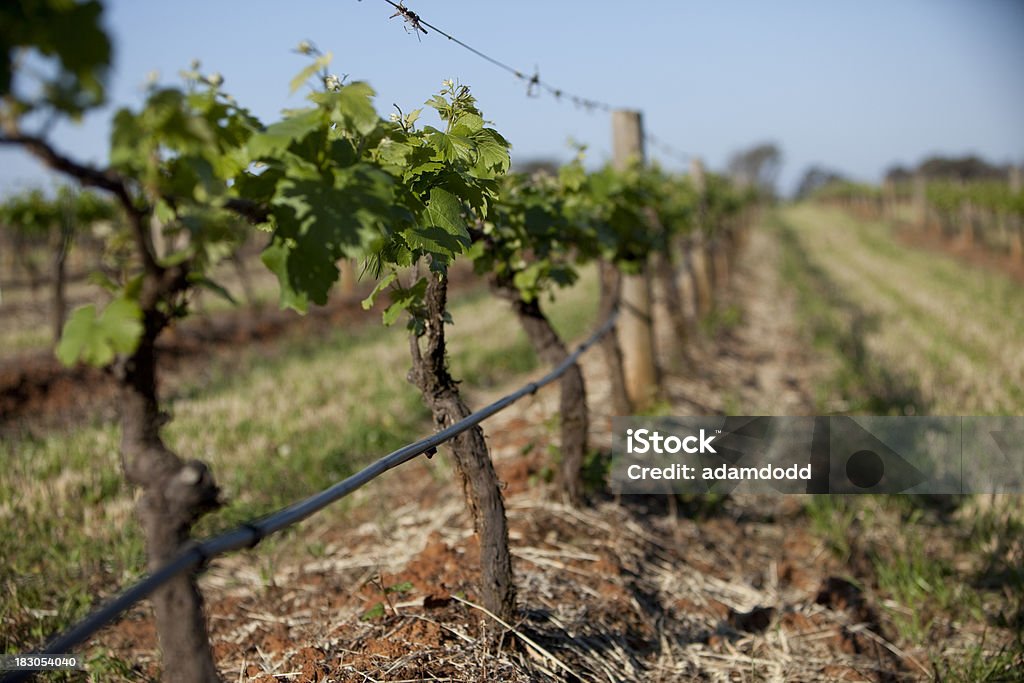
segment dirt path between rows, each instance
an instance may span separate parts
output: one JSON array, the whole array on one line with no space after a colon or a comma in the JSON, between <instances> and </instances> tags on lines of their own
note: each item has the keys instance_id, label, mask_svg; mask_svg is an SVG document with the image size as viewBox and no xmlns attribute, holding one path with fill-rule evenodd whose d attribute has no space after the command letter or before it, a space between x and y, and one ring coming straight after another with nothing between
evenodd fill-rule
<instances>
[{"instance_id":1,"label":"dirt path between rows","mask_svg":"<svg viewBox=\"0 0 1024 683\"><path fill-rule=\"evenodd\" d=\"M690 370L670 376L668 387L672 405L682 414L777 415L811 415L816 413L816 386L828 381L832 368L830 361L813 350L797 319L795 295L782 281L779 270L780 247L771 234L758 230L753 232L730 280L730 286L719 302L710 334L693 346Z\"/></svg>"}]
</instances>

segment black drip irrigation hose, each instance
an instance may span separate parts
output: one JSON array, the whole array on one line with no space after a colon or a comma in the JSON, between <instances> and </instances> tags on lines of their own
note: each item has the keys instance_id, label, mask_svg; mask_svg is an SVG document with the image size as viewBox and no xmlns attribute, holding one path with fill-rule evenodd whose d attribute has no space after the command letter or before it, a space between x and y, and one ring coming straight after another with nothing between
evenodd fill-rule
<instances>
[{"instance_id":1,"label":"black drip irrigation hose","mask_svg":"<svg viewBox=\"0 0 1024 683\"><path fill-rule=\"evenodd\" d=\"M379 459L362 470L322 491L271 514L242 524L234 529L200 542L191 544L163 566L151 573L53 640L40 652L28 656L50 656L68 653L130 607L148 596L160 586L183 572L200 568L215 557L240 549L253 548L264 538L296 524L351 493L388 471L423 454L429 457L436 453L439 446L475 426L527 395L558 379L576 362L579 357L613 329L618 313L616 309L593 334L547 374L466 417L462 420L422 440L403 447ZM33 675L33 671L14 671L0 679L0 683L13 683L26 680Z\"/></svg>"}]
</instances>

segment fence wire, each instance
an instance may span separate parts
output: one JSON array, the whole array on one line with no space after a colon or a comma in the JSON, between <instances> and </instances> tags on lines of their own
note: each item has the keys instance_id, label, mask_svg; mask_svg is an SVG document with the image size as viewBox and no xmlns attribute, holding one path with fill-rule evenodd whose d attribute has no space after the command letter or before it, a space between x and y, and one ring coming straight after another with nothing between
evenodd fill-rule
<instances>
[{"instance_id":1,"label":"fence wire","mask_svg":"<svg viewBox=\"0 0 1024 683\"><path fill-rule=\"evenodd\" d=\"M527 395L560 378L577 360L580 356L612 330L619 313L617 308L593 334L547 374L477 411L460 421L422 440L403 447L379 459L357 473L320 492L271 514L242 524L234 529L200 542L192 543L171 560L110 601L48 644L38 655L49 656L68 653L136 603L145 598L166 582L184 572L200 568L214 558L236 550L254 547L266 537L296 524L353 492L388 471L423 454L433 455L439 446L477 425ZM35 672L17 671L0 678L0 683L12 683L29 679Z\"/></svg>"},{"instance_id":2,"label":"fence wire","mask_svg":"<svg viewBox=\"0 0 1024 683\"><path fill-rule=\"evenodd\" d=\"M472 46L428 21L401 2L390 0L382 0L396 11L390 18L400 17L406 25L406 29L417 35L428 34L428 28L476 56L507 72L527 85L526 96L535 97L542 91L547 93L557 101L571 101L576 107L592 112L596 110L605 112L624 108L602 100L584 97L552 84L541 77L538 69L533 70L532 75ZM686 164L695 156L673 146L663 139L644 133L644 139L652 147L667 157Z\"/></svg>"}]
</instances>

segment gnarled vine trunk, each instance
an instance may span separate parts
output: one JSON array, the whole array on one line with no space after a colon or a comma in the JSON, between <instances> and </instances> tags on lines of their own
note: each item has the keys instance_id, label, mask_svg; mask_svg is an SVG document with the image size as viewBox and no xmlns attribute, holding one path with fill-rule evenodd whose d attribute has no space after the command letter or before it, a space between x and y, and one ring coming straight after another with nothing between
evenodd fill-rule
<instances>
[{"instance_id":1,"label":"gnarled vine trunk","mask_svg":"<svg viewBox=\"0 0 1024 683\"><path fill-rule=\"evenodd\" d=\"M653 253L652 258L653 271L661 292L661 307L658 312L663 314L662 318L668 322L671 335L668 351L672 358L680 362L687 369L691 363L688 351L688 341L689 335L683 299L679 288L676 263L671 251L664 253Z\"/></svg>"},{"instance_id":2,"label":"gnarled vine trunk","mask_svg":"<svg viewBox=\"0 0 1024 683\"><path fill-rule=\"evenodd\" d=\"M160 411L157 393L155 340L166 321L153 304L144 308L144 332L137 350L126 358L120 367L122 440L121 446L122 464L128 481L144 491L137 504L137 514L145 535L149 571L156 570L180 552L188 541L191 527L201 515L217 507L219 491L208 468L200 461L186 462L166 447L159 434L166 417ZM200 595L194 573L184 573L167 582L153 593L152 600L163 665L162 680L168 683L214 683L220 681L213 659Z\"/></svg>"},{"instance_id":3,"label":"gnarled vine trunk","mask_svg":"<svg viewBox=\"0 0 1024 683\"><path fill-rule=\"evenodd\" d=\"M617 335L614 331L602 338L601 345L608 368L611 386L612 408L615 416L628 416L632 414L633 407L627 392L622 352ZM599 264L600 293L599 310L599 318L604 321L617 309L621 301L622 276L618 269L611 263L601 260Z\"/></svg>"},{"instance_id":4,"label":"gnarled vine trunk","mask_svg":"<svg viewBox=\"0 0 1024 683\"><path fill-rule=\"evenodd\" d=\"M675 251L675 241L653 208L647 208L645 213L652 228L662 236L663 249L655 249L651 255L652 272L660 290L661 297L653 303L658 304L655 316L656 323L660 319L667 321L671 335L667 350L670 357L681 362L685 366L690 365L687 350L688 332L684 306L678 283L677 263Z\"/></svg>"},{"instance_id":5,"label":"gnarled vine trunk","mask_svg":"<svg viewBox=\"0 0 1024 683\"><path fill-rule=\"evenodd\" d=\"M468 506L472 514L480 545L482 600L486 608L506 621L513 617L516 604L504 503L499 484L481 428L477 426L464 432L449 442ZM448 370L444 327L447 293L447 278L431 274L425 295L426 317L425 348L421 349L419 339L415 334L409 339L413 365L408 377L419 389L432 413L438 428L446 428L471 414Z\"/></svg>"},{"instance_id":6,"label":"gnarled vine trunk","mask_svg":"<svg viewBox=\"0 0 1024 683\"><path fill-rule=\"evenodd\" d=\"M66 316L66 298L67 260L71 247L74 228L70 218L64 216L56 235L56 242L53 246L53 308L52 312L53 340L54 344L59 343L61 337Z\"/></svg>"},{"instance_id":7,"label":"gnarled vine trunk","mask_svg":"<svg viewBox=\"0 0 1024 683\"><path fill-rule=\"evenodd\" d=\"M219 505L219 491L208 468L199 461L185 462L164 445L159 433L166 417L159 410L155 340L170 320L165 308L173 303L174 296L190 289L188 261L169 268L158 261L162 252L153 247L153 233L159 231L152 207L134 194L129 182L112 170L100 170L77 163L54 150L43 139L22 135L15 124L5 121L4 140L17 142L50 168L76 178L83 184L112 192L126 213L144 272L138 302L142 315L143 331L136 349L116 363L115 370L121 390L122 465L127 481L143 490L136 509L146 540L148 567L152 572L177 555L189 541L190 528L201 515ZM154 591L152 599L163 664L162 680L168 683L219 683L194 574L189 573L175 577Z\"/></svg>"},{"instance_id":8,"label":"gnarled vine trunk","mask_svg":"<svg viewBox=\"0 0 1024 683\"><path fill-rule=\"evenodd\" d=\"M693 245L691 250L694 282L697 298L697 318L702 318L710 313L713 307L713 301L712 282L713 278L712 269L712 257L707 236L701 235Z\"/></svg>"},{"instance_id":9,"label":"gnarled vine trunk","mask_svg":"<svg viewBox=\"0 0 1024 683\"><path fill-rule=\"evenodd\" d=\"M587 436L589 424L585 384L582 372L578 364L574 362L560 379L560 429L562 458L559 480L569 505L580 507L584 501L582 470L587 448ZM535 352L542 361L551 365L559 365L569 356L569 351L541 309L538 300L526 301L514 287L495 284L496 288L501 296L508 299Z\"/></svg>"},{"instance_id":10,"label":"gnarled vine trunk","mask_svg":"<svg viewBox=\"0 0 1024 683\"><path fill-rule=\"evenodd\" d=\"M730 277L730 265L728 255L729 246L727 238L723 230L713 241L711 245L712 251L711 255L714 266L714 285L715 289L720 291L724 289L728 282Z\"/></svg>"},{"instance_id":11,"label":"gnarled vine trunk","mask_svg":"<svg viewBox=\"0 0 1024 683\"><path fill-rule=\"evenodd\" d=\"M244 255L242 251L244 245L232 251L229 257L231 263L239 280L245 301L251 308L256 307L257 303L256 294Z\"/></svg>"}]
</instances>

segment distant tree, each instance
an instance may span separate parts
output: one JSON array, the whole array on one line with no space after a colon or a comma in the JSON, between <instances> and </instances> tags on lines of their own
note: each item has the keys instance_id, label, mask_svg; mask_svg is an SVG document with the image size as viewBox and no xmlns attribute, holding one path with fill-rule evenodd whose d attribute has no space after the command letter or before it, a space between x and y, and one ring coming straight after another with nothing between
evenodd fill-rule
<instances>
[{"instance_id":1,"label":"distant tree","mask_svg":"<svg viewBox=\"0 0 1024 683\"><path fill-rule=\"evenodd\" d=\"M840 173L826 168L819 165L812 165L805 171L796 191L796 199L800 200L808 198L823 187L835 182L845 182L847 179Z\"/></svg>"},{"instance_id":2,"label":"distant tree","mask_svg":"<svg viewBox=\"0 0 1024 683\"><path fill-rule=\"evenodd\" d=\"M899 164L895 164L886 171L885 178L886 182L896 184L903 183L912 179L915 172Z\"/></svg>"},{"instance_id":3,"label":"distant tree","mask_svg":"<svg viewBox=\"0 0 1024 683\"><path fill-rule=\"evenodd\" d=\"M765 142L756 145L748 149L739 151L732 156L728 164L728 173L740 187L754 187L765 197L772 198L776 196L776 182L782 163L782 153L780 149L775 143Z\"/></svg>"},{"instance_id":4,"label":"distant tree","mask_svg":"<svg viewBox=\"0 0 1024 683\"><path fill-rule=\"evenodd\" d=\"M558 170L562 164L555 160L542 158L536 158L512 164L512 172L521 173L528 176L531 176L537 173L542 173L554 177L558 175Z\"/></svg>"},{"instance_id":5,"label":"distant tree","mask_svg":"<svg viewBox=\"0 0 1024 683\"><path fill-rule=\"evenodd\" d=\"M975 155L960 157L952 157L934 156L926 159L917 167L917 172L929 179L936 179L968 181L983 180L1005 180L1008 176L1008 168L1004 166L994 165Z\"/></svg>"}]
</instances>

